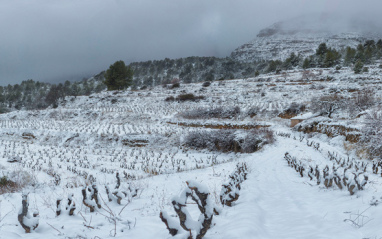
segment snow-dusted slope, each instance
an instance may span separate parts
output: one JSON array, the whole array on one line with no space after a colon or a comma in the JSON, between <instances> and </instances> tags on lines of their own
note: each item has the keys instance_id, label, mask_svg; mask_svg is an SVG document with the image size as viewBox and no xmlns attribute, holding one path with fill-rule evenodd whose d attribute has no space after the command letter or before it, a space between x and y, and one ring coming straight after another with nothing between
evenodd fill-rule
<instances>
[{"instance_id":1,"label":"snow-dusted slope","mask_svg":"<svg viewBox=\"0 0 382 239\"><path fill-rule=\"evenodd\" d=\"M158 214L163 210L178 220L171 202L186 186L186 180L194 180L208 187L214 203L220 204L219 196L222 185L234 170L237 163L246 162L249 170L247 180L242 183L239 198L232 207L224 207L220 215L213 218L213 225L204 238L209 239L238 238L379 238L382 234L382 207L379 203L382 190L382 177L372 173L370 163L365 172L369 174L369 180L364 189L350 196L347 189L329 188L303 177L288 165L283 155L287 152L307 164L317 165L321 168L328 164L332 165L326 152L335 152L340 158L357 157L344 149L344 136L331 138L317 133L306 135L293 131L289 126L290 121L275 117L278 111L285 109L292 101L308 104L311 98L332 92L337 92L345 97L365 87L374 87L377 99L381 98L380 76L382 71L376 64L365 73L355 76L350 68L343 68L337 72L330 69L311 69L308 80L300 70L287 71L284 75L267 74L256 78L216 81L206 88L199 84L181 84L180 88L171 89L160 86L142 91L103 92L89 96L69 97L58 108L38 111L17 111L0 115L0 178L4 176L21 184L23 192L29 193L29 207L31 211L39 210L39 227L30 234L26 234L17 221L17 215L21 205L21 190L0 195L0 238L114 238L172 238ZM187 148L182 143L182 139L190 132L204 130L203 123L232 125L267 124L275 132L276 144L266 146L260 151L250 154L214 152ZM253 118L243 116L232 119L191 120L180 117L178 113L205 107L230 107L239 106L243 114L249 109L256 108L259 114ZM137 196L123 198L121 206L115 201L109 201L105 186L115 190L117 171L121 176L121 188L127 191L130 186L140 190ZM97 184L102 207L92 212L82 203L82 188L90 184ZM69 216L63 203L61 216L56 216L56 199L61 198L64 203L71 193L77 206L73 216ZM196 102L182 102L164 101L168 96L176 96L183 93L191 93L206 96L203 100ZM190 200L187 206L192 217L196 220L201 213ZM341 120L344 125L362 121L359 117L353 121ZM313 141L320 144L319 151L308 144ZM183 123L195 123L194 127L186 127ZM332 115L341 118L347 115Z\"/></svg>"},{"instance_id":2,"label":"snow-dusted slope","mask_svg":"<svg viewBox=\"0 0 382 239\"><path fill-rule=\"evenodd\" d=\"M351 20L340 17L317 15L295 18L288 21L275 23L271 26L260 31L255 39L237 48L231 53L231 57L237 60L247 61L279 59L283 60L288 57L291 53L300 54L304 57L314 54L319 44L324 42L330 47L340 49L348 46L355 47L360 43L372 39L376 40L381 36L377 31L368 24L363 22Z\"/></svg>"}]
</instances>

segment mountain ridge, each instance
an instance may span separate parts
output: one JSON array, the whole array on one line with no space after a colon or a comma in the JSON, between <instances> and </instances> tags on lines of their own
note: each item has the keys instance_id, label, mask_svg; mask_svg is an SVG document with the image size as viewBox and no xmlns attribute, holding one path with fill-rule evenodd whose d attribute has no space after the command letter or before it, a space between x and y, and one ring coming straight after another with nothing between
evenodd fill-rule
<instances>
[{"instance_id":1,"label":"mountain ridge","mask_svg":"<svg viewBox=\"0 0 382 239\"><path fill-rule=\"evenodd\" d=\"M325 43L330 47L337 49L341 49L349 46L355 48L359 44L369 40L378 40L382 35L377 29L374 24L364 21L349 19L345 19L338 17L320 15L299 17L284 21L277 22L266 28L259 31L256 38L240 46L233 51L230 56L235 60L244 61L279 60L285 60L292 53L299 54L304 57L314 54L320 43Z\"/></svg>"}]
</instances>

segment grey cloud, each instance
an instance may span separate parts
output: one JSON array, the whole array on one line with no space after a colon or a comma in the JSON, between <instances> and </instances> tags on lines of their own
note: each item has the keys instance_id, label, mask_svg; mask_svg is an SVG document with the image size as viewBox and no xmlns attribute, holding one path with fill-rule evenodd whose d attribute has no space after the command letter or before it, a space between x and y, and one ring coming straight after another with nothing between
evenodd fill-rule
<instances>
[{"instance_id":1,"label":"grey cloud","mask_svg":"<svg viewBox=\"0 0 382 239\"><path fill-rule=\"evenodd\" d=\"M68 78L91 75L105 69L116 60L122 60L126 62L190 56L228 56L230 52L240 45L253 39L259 30L278 21L305 14L326 12L332 14L338 13L367 19L377 24L382 21L377 12L382 4L375 0L325 0L188 0L68 0L22 0L16 1L0 0L0 84L17 83L29 79L45 81L64 80Z\"/></svg>"}]
</instances>

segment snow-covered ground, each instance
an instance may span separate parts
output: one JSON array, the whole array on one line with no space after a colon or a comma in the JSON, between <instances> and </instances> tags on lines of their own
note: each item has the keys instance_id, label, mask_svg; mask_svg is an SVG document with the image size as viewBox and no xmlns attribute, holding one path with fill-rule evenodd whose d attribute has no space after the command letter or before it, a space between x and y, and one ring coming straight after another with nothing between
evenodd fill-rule
<instances>
[{"instance_id":1,"label":"snow-covered ground","mask_svg":"<svg viewBox=\"0 0 382 239\"><path fill-rule=\"evenodd\" d=\"M317 165L321 169L335 164L329 159L328 152L341 158L364 162L351 152L344 150L344 136L339 136L332 138L319 134L304 135L291 129L289 120L277 118L277 113L285 109L293 102L308 104L312 98L335 91L351 97L353 90L373 86L379 102L382 90L379 77L382 69L375 66L365 75L353 75L350 69L344 68L334 73L332 69L311 70L309 78L303 77L302 71L291 71L278 75L263 75L257 78L213 82L210 87L203 87L199 84L182 85L174 90L161 87L141 91L105 92L87 97L68 98L58 108L39 111L21 111L0 115L0 177L5 176L23 186L19 192L0 194L0 238L141 238L172 238L159 216L161 211L166 211L171 217L176 215L171 203L172 198L180 194L187 186L186 181L193 180L206 186L209 190L214 203L221 208L219 195L223 184L234 170L237 163L244 162L248 165L248 178L242 183L239 198L232 207L223 206L220 215L214 215L213 225L203 238L382 238L382 207L378 204L382 199L382 178L372 173L371 164L367 166L364 175L368 175L368 181L365 187L351 195L347 189L329 188L303 177L289 166L284 156L286 152L307 165ZM275 132L276 141L257 152L248 154L199 151L185 147L181 142L188 133L202 129L204 125L265 125ZM179 113L200 108L217 107L229 108L239 106L243 114L231 119L190 120L180 117ZM29 193L29 211L39 211L39 225L31 234L26 234L17 219L22 199L22 192ZM98 185L100 207L91 212L82 202L82 188L92 184ZM105 186L114 190L117 180L115 175L118 171L121 181L120 192L138 188L137 196L132 197L132 192L122 199L121 206L114 200L109 202ZM198 102L165 102L166 97L189 93L206 97ZM73 217L65 209L68 197L72 193L76 206ZM337 119L347 118L342 124L362 125L362 118L350 119L345 115L336 115ZM200 213L196 205L189 199L187 207L195 221ZM243 113L255 106L260 114L252 118ZM56 217L56 201L58 197L62 199L62 214ZM194 123L194 127L185 126Z\"/></svg>"}]
</instances>

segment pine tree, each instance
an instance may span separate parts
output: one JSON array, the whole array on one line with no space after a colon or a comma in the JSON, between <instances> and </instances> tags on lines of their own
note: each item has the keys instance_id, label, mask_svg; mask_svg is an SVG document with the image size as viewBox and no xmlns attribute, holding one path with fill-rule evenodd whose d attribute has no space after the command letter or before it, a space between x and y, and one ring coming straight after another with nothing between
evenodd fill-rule
<instances>
[{"instance_id":1,"label":"pine tree","mask_svg":"<svg viewBox=\"0 0 382 239\"><path fill-rule=\"evenodd\" d=\"M316 51L316 55L321 56L325 55L328 49L326 45L326 43L321 43Z\"/></svg>"},{"instance_id":2,"label":"pine tree","mask_svg":"<svg viewBox=\"0 0 382 239\"><path fill-rule=\"evenodd\" d=\"M328 49L325 43L321 43L317 49L316 51L316 55L318 56L317 62L319 67L325 67L325 62L324 64L326 54L328 50Z\"/></svg>"},{"instance_id":3,"label":"pine tree","mask_svg":"<svg viewBox=\"0 0 382 239\"><path fill-rule=\"evenodd\" d=\"M104 84L106 85L108 90L118 90L125 89L131 85L132 84L133 72L129 66L128 68L122 60L121 60L120 61L116 61L113 65L110 65L109 69L106 71Z\"/></svg>"},{"instance_id":4,"label":"pine tree","mask_svg":"<svg viewBox=\"0 0 382 239\"><path fill-rule=\"evenodd\" d=\"M305 69L310 68L310 63L309 58L305 58L303 63L302 68Z\"/></svg>"},{"instance_id":5,"label":"pine tree","mask_svg":"<svg viewBox=\"0 0 382 239\"><path fill-rule=\"evenodd\" d=\"M338 64L341 57L340 53L334 49L330 48L331 49L328 49L326 54L325 57L324 64L322 64L326 67L332 67Z\"/></svg>"},{"instance_id":6,"label":"pine tree","mask_svg":"<svg viewBox=\"0 0 382 239\"><path fill-rule=\"evenodd\" d=\"M357 51L355 57L355 59L356 61L361 60L359 61L364 62L365 58L364 60L365 56L364 58L364 52L365 50L363 45L361 44L360 43L357 47Z\"/></svg>"},{"instance_id":7,"label":"pine tree","mask_svg":"<svg viewBox=\"0 0 382 239\"><path fill-rule=\"evenodd\" d=\"M349 65L353 63L354 63L354 61L356 53L356 49L349 47L347 47L346 50L344 62L344 64L348 66Z\"/></svg>"},{"instance_id":8,"label":"pine tree","mask_svg":"<svg viewBox=\"0 0 382 239\"><path fill-rule=\"evenodd\" d=\"M363 62L360 60L358 60L354 66L354 73L357 74L361 73L361 72L363 68Z\"/></svg>"}]
</instances>

